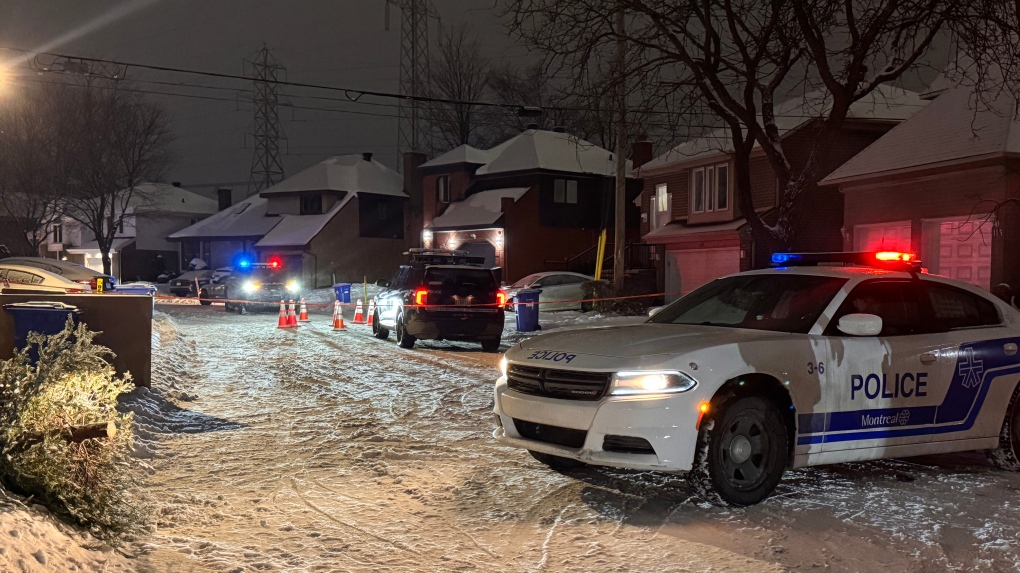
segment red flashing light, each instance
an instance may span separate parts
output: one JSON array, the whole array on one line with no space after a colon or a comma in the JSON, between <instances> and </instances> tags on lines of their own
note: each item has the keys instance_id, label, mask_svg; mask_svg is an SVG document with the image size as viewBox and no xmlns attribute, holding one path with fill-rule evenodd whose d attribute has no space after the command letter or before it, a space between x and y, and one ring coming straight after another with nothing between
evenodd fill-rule
<instances>
[{"instance_id":1,"label":"red flashing light","mask_svg":"<svg viewBox=\"0 0 1020 573\"><path fill-rule=\"evenodd\" d=\"M270 267L274 269L277 269L282 267L282 263L280 259L277 257L271 257L268 262Z\"/></svg>"},{"instance_id":2,"label":"red flashing light","mask_svg":"<svg viewBox=\"0 0 1020 573\"><path fill-rule=\"evenodd\" d=\"M420 306L424 306L427 301L428 289L420 288L414 291L414 299L415 305Z\"/></svg>"},{"instance_id":3,"label":"red flashing light","mask_svg":"<svg viewBox=\"0 0 1020 573\"><path fill-rule=\"evenodd\" d=\"M506 303L507 299L507 294L503 291L498 291L496 294L497 304L500 308L504 307Z\"/></svg>"},{"instance_id":4,"label":"red flashing light","mask_svg":"<svg viewBox=\"0 0 1020 573\"><path fill-rule=\"evenodd\" d=\"M884 251L880 252L876 252L875 255L876 260L886 262L911 262L916 259L916 255L913 253L890 251Z\"/></svg>"}]
</instances>

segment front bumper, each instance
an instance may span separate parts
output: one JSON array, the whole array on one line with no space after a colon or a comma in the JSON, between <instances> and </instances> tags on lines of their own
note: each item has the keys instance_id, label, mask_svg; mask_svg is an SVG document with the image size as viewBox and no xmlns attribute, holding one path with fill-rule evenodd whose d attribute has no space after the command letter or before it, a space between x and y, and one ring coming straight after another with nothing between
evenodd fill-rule
<instances>
[{"instance_id":1,"label":"front bumper","mask_svg":"<svg viewBox=\"0 0 1020 573\"><path fill-rule=\"evenodd\" d=\"M692 396L682 394L647 396L607 397L597 401L563 400L525 394L508 389L505 378L500 378L495 386L494 410L500 424L492 434L500 443L580 461L590 464L642 470L673 471L689 471L692 466L698 435L696 426L698 417L696 400ZM571 447L525 437L518 430L513 419L584 432L582 447ZM645 439L655 453L625 453L604 450L606 435Z\"/></svg>"},{"instance_id":2,"label":"front bumper","mask_svg":"<svg viewBox=\"0 0 1020 573\"><path fill-rule=\"evenodd\" d=\"M479 311L427 311L413 310L407 315L406 332L418 339L476 341L501 338L504 326L504 314L502 310Z\"/></svg>"}]
</instances>

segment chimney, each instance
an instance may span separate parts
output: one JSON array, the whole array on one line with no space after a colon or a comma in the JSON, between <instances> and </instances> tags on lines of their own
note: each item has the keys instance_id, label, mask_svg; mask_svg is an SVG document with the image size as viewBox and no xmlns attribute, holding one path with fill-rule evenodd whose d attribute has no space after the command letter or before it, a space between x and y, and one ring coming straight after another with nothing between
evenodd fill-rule
<instances>
[{"instance_id":1,"label":"chimney","mask_svg":"<svg viewBox=\"0 0 1020 573\"><path fill-rule=\"evenodd\" d=\"M552 131L558 133L565 133L566 131L565 127L561 126L555 126Z\"/></svg>"},{"instance_id":2,"label":"chimney","mask_svg":"<svg viewBox=\"0 0 1020 573\"><path fill-rule=\"evenodd\" d=\"M649 141L639 141L632 144L631 157L634 169L638 168L647 163L653 158L653 144Z\"/></svg>"},{"instance_id":3,"label":"chimney","mask_svg":"<svg viewBox=\"0 0 1020 573\"><path fill-rule=\"evenodd\" d=\"M175 182L172 182L172 186L175 187L180 188L181 186L181 182L177 181L173 181Z\"/></svg>"},{"instance_id":4,"label":"chimney","mask_svg":"<svg viewBox=\"0 0 1020 573\"><path fill-rule=\"evenodd\" d=\"M232 206L233 202L232 189L228 188L217 188L218 206L218 210L222 211Z\"/></svg>"},{"instance_id":5,"label":"chimney","mask_svg":"<svg viewBox=\"0 0 1020 573\"><path fill-rule=\"evenodd\" d=\"M364 161L370 162L372 159L372 155L374 155L370 152L365 152L362 154Z\"/></svg>"}]
</instances>

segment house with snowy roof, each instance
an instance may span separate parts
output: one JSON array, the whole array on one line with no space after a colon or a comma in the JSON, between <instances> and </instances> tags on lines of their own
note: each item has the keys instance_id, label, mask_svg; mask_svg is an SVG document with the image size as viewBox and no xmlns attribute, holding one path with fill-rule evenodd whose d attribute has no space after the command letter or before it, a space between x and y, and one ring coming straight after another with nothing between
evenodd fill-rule
<instances>
[{"instance_id":1,"label":"house with snowy roof","mask_svg":"<svg viewBox=\"0 0 1020 573\"><path fill-rule=\"evenodd\" d=\"M645 243L664 246L663 266L664 288L670 301L722 276L767 265L771 252L755 243L735 195L735 184L731 157L732 147L728 130L718 130L680 144L640 167L636 172L643 180L643 190L638 200L641 206L641 236ZM920 111L927 102L916 93L882 84L869 95L853 104L824 165L819 168L820 175L827 174L863 150L891 129ZM796 251L840 251L843 246L843 196L836 188L812 185L804 193L793 246ZM819 92L786 101L776 107L776 121L788 160L794 165L803 164L807 159L815 132L832 102ZM755 211L767 218L778 203L779 183L763 151L756 145L750 160L750 182Z\"/></svg>"},{"instance_id":2,"label":"house with snowy roof","mask_svg":"<svg viewBox=\"0 0 1020 573\"><path fill-rule=\"evenodd\" d=\"M820 183L827 189L842 192L845 204L844 226L845 248L856 250L890 249L916 252L928 272L943 275L988 289L1003 282L1017 289L1020 281L1020 209L1016 205L1020 198L1020 118L1015 97L1006 91L977 94L971 85L931 91L934 100L923 110L897 126L829 174Z\"/></svg>"},{"instance_id":3,"label":"house with snowy roof","mask_svg":"<svg viewBox=\"0 0 1020 573\"><path fill-rule=\"evenodd\" d=\"M594 248L602 229L607 227L612 238L614 178L615 165L612 152L561 131L529 129L486 151L464 144L423 164L418 168L421 175L423 220L422 245L428 248L448 248L462 250L484 257L490 266L502 267L504 280L511 282L535 272L565 269L592 272L594 265ZM633 241L637 242L637 209L628 201ZM641 189L640 182L628 177L629 200L633 199ZM581 260L593 268L572 268L569 263Z\"/></svg>"},{"instance_id":4,"label":"house with snowy roof","mask_svg":"<svg viewBox=\"0 0 1020 573\"><path fill-rule=\"evenodd\" d=\"M229 266L240 256L254 254L259 261L278 256L289 269L301 269L303 284L315 288L341 281L375 280L389 276L397 265L404 260L406 196L402 176L365 153L332 157L308 168L267 189L183 230L170 235L170 240L179 241L184 252L203 259L212 267Z\"/></svg>"}]
</instances>

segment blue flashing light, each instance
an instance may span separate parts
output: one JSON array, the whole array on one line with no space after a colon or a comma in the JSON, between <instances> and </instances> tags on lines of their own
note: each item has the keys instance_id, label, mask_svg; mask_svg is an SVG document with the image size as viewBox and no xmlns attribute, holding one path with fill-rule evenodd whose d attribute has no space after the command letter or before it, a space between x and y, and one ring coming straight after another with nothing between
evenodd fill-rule
<instances>
[{"instance_id":1,"label":"blue flashing light","mask_svg":"<svg viewBox=\"0 0 1020 573\"><path fill-rule=\"evenodd\" d=\"M772 264L785 264L791 261L798 260L802 258L800 254L786 253L773 253L771 260Z\"/></svg>"},{"instance_id":2,"label":"blue flashing light","mask_svg":"<svg viewBox=\"0 0 1020 573\"><path fill-rule=\"evenodd\" d=\"M253 262L249 259L243 257L238 259L237 264L238 267L244 269L250 268Z\"/></svg>"}]
</instances>

